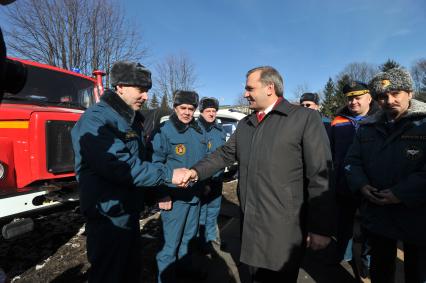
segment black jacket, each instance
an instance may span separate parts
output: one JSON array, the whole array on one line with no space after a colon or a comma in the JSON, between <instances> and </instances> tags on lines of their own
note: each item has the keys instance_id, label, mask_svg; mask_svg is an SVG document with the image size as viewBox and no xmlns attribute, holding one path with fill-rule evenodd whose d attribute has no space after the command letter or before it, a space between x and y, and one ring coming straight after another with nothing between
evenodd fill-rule
<instances>
[{"instance_id":1,"label":"black jacket","mask_svg":"<svg viewBox=\"0 0 426 283\"><path fill-rule=\"evenodd\" d=\"M348 183L352 191L357 192L364 186L368 184L379 189L390 189L402 203L379 206L363 198L361 206L361 213L363 217L363 225L371 232L388 237L412 243L426 245L426 166L425 162L426 146L426 104L413 99L406 115L394 124L387 122L384 113L380 111L363 121L355 137L354 142L346 157L345 168Z\"/></svg>"}]
</instances>

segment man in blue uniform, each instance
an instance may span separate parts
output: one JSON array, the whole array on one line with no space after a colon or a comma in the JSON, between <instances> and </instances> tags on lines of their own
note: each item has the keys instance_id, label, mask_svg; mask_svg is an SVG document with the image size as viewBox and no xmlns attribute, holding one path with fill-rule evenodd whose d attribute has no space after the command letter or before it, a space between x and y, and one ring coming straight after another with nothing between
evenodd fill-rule
<instances>
[{"instance_id":1,"label":"man in blue uniform","mask_svg":"<svg viewBox=\"0 0 426 283\"><path fill-rule=\"evenodd\" d=\"M158 276L158 282L176 282L176 274L186 277L200 278L205 277L206 273L193 267L189 250L189 243L195 239L197 233L200 209L199 196L201 183L184 190L162 190L159 199L159 206L162 210L161 217L163 225L164 245L161 251L157 254ZM198 105L198 93L191 91L175 91L174 96L174 111L169 120L162 124L153 136L152 145L153 150L152 161L156 164L164 164L171 168L190 168L207 153L207 144L203 131L193 117L194 112Z\"/></svg>"},{"instance_id":2,"label":"man in blue uniform","mask_svg":"<svg viewBox=\"0 0 426 283\"><path fill-rule=\"evenodd\" d=\"M86 218L87 254L91 267L89 275L89 282L138 282L140 278L141 263L140 256L141 251L139 217L143 206L142 187L159 185L168 182L179 184L185 170L177 169L173 178L171 169L162 164L155 164L144 162L146 152L143 138L142 118L138 111L147 98L147 93L151 86L151 72L142 65L138 63L119 61L112 66L111 73L111 83L115 90L106 90L99 103L86 110L71 132L75 159L75 168L80 189L80 204L82 213Z\"/></svg>"},{"instance_id":3,"label":"man in blue uniform","mask_svg":"<svg viewBox=\"0 0 426 283\"><path fill-rule=\"evenodd\" d=\"M363 195L361 207L362 224L368 232L369 240L371 247L371 262L370 271L372 283L380 282L391 283L395 282L395 275L397 248L397 241L402 241L404 245L404 266L405 282L426 282L426 227L425 223L426 213L426 166L425 162L426 142L426 104L411 98L413 94L413 81L407 70L396 68L384 72L378 73L370 83L370 87L377 98L382 110L362 121L345 161L345 171L350 189L354 192L359 192Z\"/></svg>"},{"instance_id":4,"label":"man in blue uniform","mask_svg":"<svg viewBox=\"0 0 426 283\"><path fill-rule=\"evenodd\" d=\"M200 238L202 241L202 249L208 254L212 254L214 250L213 244L218 242L217 219L219 214L222 196L223 180L223 170L221 170L205 182L205 186L201 196L201 205L199 225L200 225L199 230ZM198 119L199 126L203 129L206 136L208 153L214 152L218 147L222 146L225 142L226 135L221 125L217 124L216 117L219 107L219 103L217 99L212 97L205 97L200 100L199 110L201 115Z\"/></svg>"},{"instance_id":5,"label":"man in blue uniform","mask_svg":"<svg viewBox=\"0 0 426 283\"><path fill-rule=\"evenodd\" d=\"M365 83L354 81L347 84L343 87L343 92L347 98L347 105L339 110L331 125L330 141L334 167L336 172L335 179L338 224L337 243L337 262L344 260L351 261L355 275L359 281L359 276L363 277L367 277L368 273L367 245L365 237L360 229L360 218L355 214L360 204L359 195L354 195L350 190L347 184L343 163L347 152L352 143L360 122L370 115L374 114L378 109L377 103L373 100L368 87ZM354 224L356 229L354 234ZM354 246L353 239L355 240Z\"/></svg>"}]
</instances>

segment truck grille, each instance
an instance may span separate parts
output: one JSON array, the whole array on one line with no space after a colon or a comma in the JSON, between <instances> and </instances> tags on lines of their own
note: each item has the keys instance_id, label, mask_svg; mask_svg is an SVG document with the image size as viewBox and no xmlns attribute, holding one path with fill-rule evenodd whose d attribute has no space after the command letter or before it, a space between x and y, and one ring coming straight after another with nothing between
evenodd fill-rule
<instances>
[{"instance_id":1,"label":"truck grille","mask_svg":"<svg viewBox=\"0 0 426 283\"><path fill-rule=\"evenodd\" d=\"M74 155L72 146L71 135L71 131L76 121L61 121L48 120L46 123L46 147L47 171L51 173L56 174L70 172L74 172Z\"/></svg>"}]
</instances>

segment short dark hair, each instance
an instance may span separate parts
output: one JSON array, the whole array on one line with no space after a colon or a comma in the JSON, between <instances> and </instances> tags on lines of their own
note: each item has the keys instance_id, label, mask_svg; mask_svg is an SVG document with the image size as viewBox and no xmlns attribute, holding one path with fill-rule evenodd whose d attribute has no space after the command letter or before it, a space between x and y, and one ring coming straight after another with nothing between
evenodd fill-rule
<instances>
[{"instance_id":1,"label":"short dark hair","mask_svg":"<svg viewBox=\"0 0 426 283\"><path fill-rule=\"evenodd\" d=\"M252 73L257 71L261 71L260 76L260 80L263 85L274 84L274 89L277 96L283 96L284 92L284 83L282 77L278 71L274 68L270 66L259 66L248 71L246 75L246 79Z\"/></svg>"}]
</instances>

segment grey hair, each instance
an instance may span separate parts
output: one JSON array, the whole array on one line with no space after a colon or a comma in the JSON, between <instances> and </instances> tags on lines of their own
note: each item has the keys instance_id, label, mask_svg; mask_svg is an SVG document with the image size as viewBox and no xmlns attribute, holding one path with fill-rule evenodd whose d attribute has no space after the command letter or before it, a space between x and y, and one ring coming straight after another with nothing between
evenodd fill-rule
<instances>
[{"instance_id":1,"label":"grey hair","mask_svg":"<svg viewBox=\"0 0 426 283\"><path fill-rule=\"evenodd\" d=\"M283 96L284 92L284 85L282 77L278 71L274 68L270 66L259 66L248 71L246 75L246 79L251 74L256 71L261 71L260 76L260 80L262 84L263 85L274 84L274 86L275 92L278 97Z\"/></svg>"}]
</instances>

